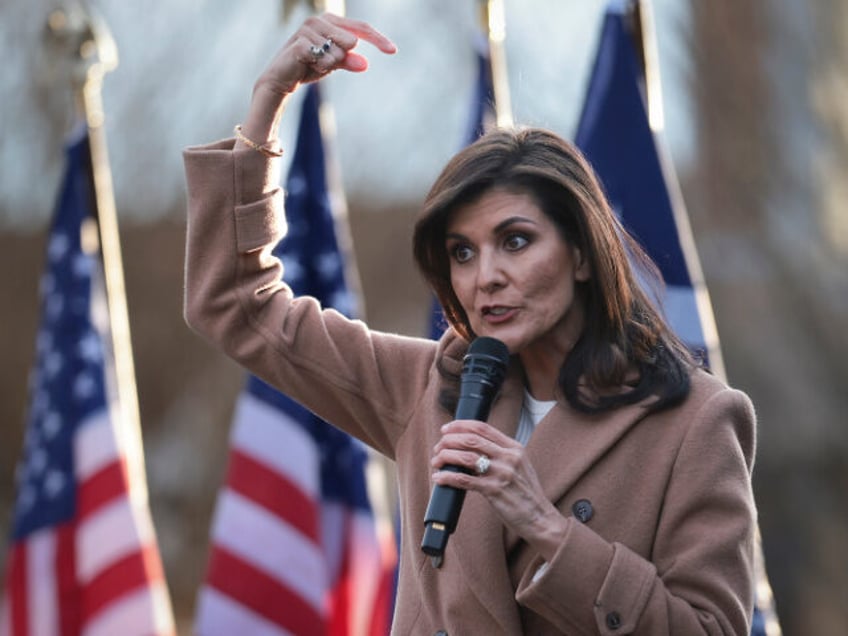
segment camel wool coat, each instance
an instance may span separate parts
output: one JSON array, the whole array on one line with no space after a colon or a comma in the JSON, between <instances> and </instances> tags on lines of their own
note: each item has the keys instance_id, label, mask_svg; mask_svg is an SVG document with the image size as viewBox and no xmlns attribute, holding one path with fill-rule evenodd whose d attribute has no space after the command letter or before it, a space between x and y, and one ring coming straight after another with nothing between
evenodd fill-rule
<instances>
[{"instance_id":1,"label":"camel wool coat","mask_svg":"<svg viewBox=\"0 0 848 636\"><path fill-rule=\"evenodd\" d=\"M641 635L748 634L753 605L755 510L750 478L755 448L755 418L749 398L700 370L693 372L690 396L678 406L651 413L644 402L598 415L584 415L560 400L538 425L525 449L548 497L568 520L556 556L547 564L504 525L482 495L470 492L439 569L420 550L424 514L432 488L430 459L442 425L454 417L439 404L439 393L459 375L467 343L449 329L439 342L372 331L363 323L322 308L313 298L293 298L271 250L284 233L283 194L278 185L279 161L250 150L233 151L232 139L184 151L188 199L185 316L190 326L254 374L396 462L401 507L402 539L399 580L393 630L396 635ZM493 405L488 423L509 435L515 435L523 396L520 363L513 359L500 394Z\"/></svg>"}]
</instances>

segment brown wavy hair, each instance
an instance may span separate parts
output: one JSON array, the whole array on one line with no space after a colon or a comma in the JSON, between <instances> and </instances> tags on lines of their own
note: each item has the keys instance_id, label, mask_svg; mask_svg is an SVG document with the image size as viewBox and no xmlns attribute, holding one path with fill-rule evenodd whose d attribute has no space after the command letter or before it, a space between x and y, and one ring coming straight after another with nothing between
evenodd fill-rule
<instances>
[{"instance_id":1,"label":"brown wavy hair","mask_svg":"<svg viewBox=\"0 0 848 636\"><path fill-rule=\"evenodd\" d=\"M454 210L473 201L494 187L530 195L542 211L555 223L564 240L588 259L591 273L588 281L577 283L577 293L581 294L586 309L584 333L562 364L558 384L569 404L585 412L602 412L655 395L650 407L655 410L681 401L689 392L691 368L697 365L686 348L671 331L639 282L649 283L651 293L658 298L662 283L658 269L614 214L589 163L575 146L547 130L529 128L525 129L497 129L486 134L452 158L432 185L414 229L413 248L416 263L442 306L446 320L467 341L476 337L451 285L450 264L445 242L447 223Z\"/></svg>"}]
</instances>

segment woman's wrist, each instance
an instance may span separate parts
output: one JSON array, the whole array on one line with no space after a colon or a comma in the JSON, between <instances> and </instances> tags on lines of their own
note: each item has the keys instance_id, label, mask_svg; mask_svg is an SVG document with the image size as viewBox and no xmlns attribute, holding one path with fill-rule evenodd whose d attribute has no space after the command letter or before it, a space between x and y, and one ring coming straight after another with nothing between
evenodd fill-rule
<instances>
[{"instance_id":1,"label":"woman's wrist","mask_svg":"<svg viewBox=\"0 0 848 636\"><path fill-rule=\"evenodd\" d=\"M279 133L279 124L290 92L281 92L282 87L261 80L256 83L247 116L241 125L241 131L245 137L260 145L272 146L276 143ZM237 139L236 148L247 147L241 139Z\"/></svg>"},{"instance_id":2,"label":"woman's wrist","mask_svg":"<svg viewBox=\"0 0 848 636\"><path fill-rule=\"evenodd\" d=\"M281 157L283 153L281 149L276 141L268 141L261 144L254 141L248 137L243 133L241 125L236 125L233 131L237 141L237 145L240 150L243 145L269 158Z\"/></svg>"},{"instance_id":3,"label":"woman's wrist","mask_svg":"<svg viewBox=\"0 0 848 636\"><path fill-rule=\"evenodd\" d=\"M536 549L546 562L552 561L562 542L567 531L568 521L557 509L552 506L546 514L536 517L528 530L528 534L523 537L526 541Z\"/></svg>"}]
</instances>

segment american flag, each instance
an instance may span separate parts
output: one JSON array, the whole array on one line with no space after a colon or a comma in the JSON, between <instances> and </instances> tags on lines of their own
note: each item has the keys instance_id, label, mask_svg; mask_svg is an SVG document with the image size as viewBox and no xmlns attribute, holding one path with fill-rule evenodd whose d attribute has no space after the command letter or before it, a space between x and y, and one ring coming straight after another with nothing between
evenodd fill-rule
<instances>
[{"instance_id":1,"label":"american flag","mask_svg":"<svg viewBox=\"0 0 848 636\"><path fill-rule=\"evenodd\" d=\"M597 53L576 135L576 143L583 151L601 178L612 205L630 231L637 237L659 268L667 285L663 303L670 326L692 351L703 356L717 376L724 377L724 370L711 307L687 217L673 172L651 127L643 93L645 75L626 21L626 13L634 7L631 0L611 0L606 12ZM780 628L759 542L755 554L758 582L751 636L778 636Z\"/></svg>"},{"instance_id":2,"label":"american flag","mask_svg":"<svg viewBox=\"0 0 848 636\"><path fill-rule=\"evenodd\" d=\"M220 491L212 526L211 549L206 580L200 592L196 628L200 636L243 634L266 636L290 634L309 636L375 636L388 633L391 620L395 550L391 534L380 536L369 503L365 480L366 452L360 443L332 427L251 375L236 406L226 482ZM285 279L296 295L308 294L349 316L355 311L355 301L346 284L344 260L339 250L327 185L324 150L319 116L320 94L317 85L309 86L303 102L297 142L287 182L286 217L289 231L274 251L284 264Z\"/></svg>"},{"instance_id":3,"label":"american flag","mask_svg":"<svg viewBox=\"0 0 848 636\"><path fill-rule=\"evenodd\" d=\"M79 132L67 149L67 169L56 214L48 237L46 267L40 284L41 323L36 342L36 363L30 381L30 397L23 456L16 473L17 492L0 627L2 636L142 635L174 633L170 604L146 497L146 485L131 478L126 459L132 437L124 435L114 393L102 272L96 241L89 241L94 231L88 135Z\"/></svg>"}]
</instances>

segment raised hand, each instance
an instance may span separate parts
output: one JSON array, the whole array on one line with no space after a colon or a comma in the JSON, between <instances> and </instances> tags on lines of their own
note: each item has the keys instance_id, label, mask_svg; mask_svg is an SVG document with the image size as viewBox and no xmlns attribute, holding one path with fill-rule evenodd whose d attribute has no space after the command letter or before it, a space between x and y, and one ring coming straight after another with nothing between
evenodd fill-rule
<instances>
[{"instance_id":1,"label":"raised hand","mask_svg":"<svg viewBox=\"0 0 848 636\"><path fill-rule=\"evenodd\" d=\"M370 43L383 53L392 54L396 52L396 47L389 39L365 22L325 13L323 15L310 17L303 24L289 39L273 59L260 78L258 83L266 82L283 94L291 92L298 84L317 80L332 71L340 69L360 73L368 68L367 58L353 50L361 39Z\"/></svg>"},{"instance_id":2,"label":"raised hand","mask_svg":"<svg viewBox=\"0 0 848 636\"><path fill-rule=\"evenodd\" d=\"M368 60L355 50L360 40L368 41L383 53L392 54L397 50L393 42L365 22L328 13L318 16L309 17L292 35L272 59L255 84L250 110L243 126L243 135L257 144L271 143L276 138L280 118L283 111L285 97L290 94L301 84L315 81L336 70L359 72L367 70ZM237 148L244 144L240 139L237 143Z\"/></svg>"}]
</instances>

